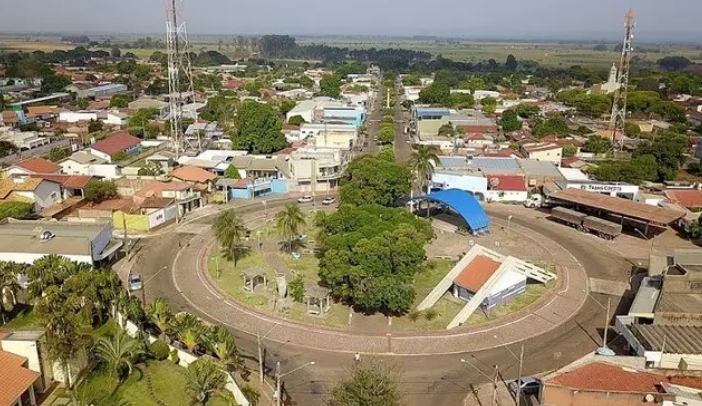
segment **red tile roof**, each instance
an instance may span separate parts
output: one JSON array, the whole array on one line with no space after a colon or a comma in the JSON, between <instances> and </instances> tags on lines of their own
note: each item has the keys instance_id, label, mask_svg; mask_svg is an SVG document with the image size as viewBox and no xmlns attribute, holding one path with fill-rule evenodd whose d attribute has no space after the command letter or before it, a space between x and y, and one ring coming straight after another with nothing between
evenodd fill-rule
<instances>
[{"instance_id":1,"label":"red tile roof","mask_svg":"<svg viewBox=\"0 0 702 406\"><path fill-rule=\"evenodd\" d=\"M482 256L476 256L454 280L455 284L467 289L472 292L477 292L497 270L501 264L489 258Z\"/></svg>"},{"instance_id":2,"label":"red tile roof","mask_svg":"<svg viewBox=\"0 0 702 406\"><path fill-rule=\"evenodd\" d=\"M41 375L37 372L31 371L23 366L28 360L24 357L0 350L0 406L12 406L22 395Z\"/></svg>"},{"instance_id":3,"label":"red tile roof","mask_svg":"<svg viewBox=\"0 0 702 406\"><path fill-rule=\"evenodd\" d=\"M507 191L527 191L525 178L523 176L515 175L489 175L488 178L488 186L490 190Z\"/></svg>"},{"instance_id":4,"label":"red tile roof","mask_svg":"<svg viewBox=\"0 0 702 406\"><path fill-rule=\"evenodd\" d=\"M677 375L670 376L627 369L614 365L595 362L557 376L547 381L545 385L559 386L579 390L639 393L658 393L658 385L662 382L694 388L702 390L702 378Z\"/></svg>"},{"instance_id":5,"label":"red tile roof","mask_svg":"<svg viewBox=\"0 0 702 406\"><path fill-rule=\"evenodd\" d=\"M174 177L181 180L194 182L205 183L213 180L217 177L215 175L199 167L191 166L186 165L173 170L170 174Z\"/></svg>"},{"instance_id":6,"label":"red tile roof","mask_svg":"<svg viewBox=\"0 0 702 406\"><path fill-rule=\"evenodd\" d=\"M104 153L110 155L120 152L139 145L142 141L140 139L131 135L126 132L118 132L103 140L99 141L91 145L90 148Z\"/></svg>"},{"instance_id":7,"label":"red tile roof","mask_svg":"<svg viewBox=\"0 0 702 406\"><path fill-rule=\"evenodd\" d=\"M666 197L673 202L681 206L689 209L696 208L702 208L702 191L694 189L695 190L666 190L665 193Z\"/></svg>"},{"instance_id":8,"label":"red tile roof","mask_svg":"<svg viewBox=\"0 0 702 406\"><path fill-rule=\"evenodd\" d=\"M135 197L147 198L151 196L162 197L162 191L177 191L186 190L192 187L186 182L179 181L163 182L157 181L153 181L143 186L139 191L134 194Z\"/></svg>"},{"instance_id":9,"label":"red tile roof","mask_svg":"<svg viewBox=\"0 0 702 406\"><path fill-rule=\"evenodd\" d=\"M12 165L26 170L32 173L46 174L50 174L57 173L61 170L60 166L52 162L42 158L34 157L32 158L28 158L17 162Z\"/></svg>"},{"instance_id":10,"label":"red tile roof","mask_svg":"<svg viewBox=\"0 0 702 406\"><path fill-rule=\"evenodd\" d=\"M76 175L54 174L32 174L31 177L36 178L40 178L52 181L61 184L63 188L79 189L84 188L90 180L97 179L93 177L85 175Z\"/></svg>"}]
</instances>

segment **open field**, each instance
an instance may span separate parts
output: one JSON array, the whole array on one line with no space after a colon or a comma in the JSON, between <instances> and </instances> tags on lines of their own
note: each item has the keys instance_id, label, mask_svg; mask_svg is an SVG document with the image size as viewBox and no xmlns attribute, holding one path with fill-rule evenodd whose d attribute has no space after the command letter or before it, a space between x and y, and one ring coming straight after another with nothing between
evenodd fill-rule
<instances>
[{"instance_id":1,"label":"open field","mask_svg":"<svg viewBox=\"0 0 702 406\"><path fill-rule=\"evenodd\" d=\"M451 41L427 39L370 37L301 37L296 39L299 45L320 44L356 49L381 48L403 48L431 53L455 60L474 63L491 59L502 63L508 54L512 54L519 60L530 60L546 66L563 66L580 65L593 68L605 68L619 61L619 53L612 51L593 51L594 43L519 42L511 42L456 40ZM37 50L48 52L58 49L65 50L73 48L77 45L61 42L59 36L0 36L0 51L16 51L31 52ZM635 44L635 56L646 62L654 63L663 56L680 55L702 63L702 51L691 46L650 44ZM217 50L234 59L233 49L226 46L235 37L229 36L203 36L191 35L190 49L194 52L209 50ZM123 52L131 52L143 59L159 49L123 49ZM139 36L120 35L112 38L114 43L134 42ZM160 36L152 34L151 38L163 40ZM615 44L606 44L611 50ZM220 39L225 46L219 47ZM95 40L104 39L96 35Z\"/></svg>"}]
</instances>

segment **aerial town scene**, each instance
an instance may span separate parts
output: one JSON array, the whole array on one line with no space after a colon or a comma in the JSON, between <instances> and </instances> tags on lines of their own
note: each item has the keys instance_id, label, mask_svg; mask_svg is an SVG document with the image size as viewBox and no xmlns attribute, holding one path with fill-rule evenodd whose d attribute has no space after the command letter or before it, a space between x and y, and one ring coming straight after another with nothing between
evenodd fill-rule
<instances>
[{"instance_id":1,"label":"aerial town scene","mask_svg":"<svg viewBox=\"0 0 702 406\"><path fill-rule=\"evenodd\" d=\"M448 0L436 2L258 2L246 4L232 0L23 1L0 16L0 406L683 406L702 406L702 34L700 0L503 1L495 4Z\"/></svg>"}]
</instances>

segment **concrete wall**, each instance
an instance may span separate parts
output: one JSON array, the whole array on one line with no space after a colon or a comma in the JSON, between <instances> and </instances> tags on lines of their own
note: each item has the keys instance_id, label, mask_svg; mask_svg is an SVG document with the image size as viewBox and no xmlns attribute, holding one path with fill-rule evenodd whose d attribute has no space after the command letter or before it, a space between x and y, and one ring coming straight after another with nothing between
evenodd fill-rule
<instances>
[{"instance_id":1,"label":"concrete wall","mask_svg":"<svg viewBox=\"0 0 702 406\"><path fill-rule=\"evenodd\" d=\"M488 201L497 202L525 202L528 198L528 191L508 191L488 190L486 197Z\"/></svg>"},{"instance_id":2,"label":"concrete wall","mask_svg":"<svg viewBox=\"0 0 702 406\"><path fill-rule=\"evenodd\" d=\"M113 224L115 228L119 229L123 229L125 220L126 220L127 229L137 231L146 231L150 230L149 221L149 216L145 215L127 214L121 211L115 211L113 214Z\"/></svg>"}]
</instances>

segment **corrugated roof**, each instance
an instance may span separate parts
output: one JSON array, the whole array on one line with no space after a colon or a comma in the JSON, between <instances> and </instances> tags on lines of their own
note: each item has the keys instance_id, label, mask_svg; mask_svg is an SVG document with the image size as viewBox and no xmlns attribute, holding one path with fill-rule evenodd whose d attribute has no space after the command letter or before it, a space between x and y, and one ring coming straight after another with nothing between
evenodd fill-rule
<instances>
[{"instance_id":1,"label":"corrugated roof","mask_svg":"<svg viewBox=\"0 0 702 406\"><path fill-rule=\"evenodd\" d=\"M666 353L685 354L702 354L702 327L694 326L672 325L635 325L632 326L634 331L642 339L642 343L647 350L654 351L661 351L662 348Z\"/></svg>"},{"instance_id":2,"label":"corrugated roof","mask_svg":"<svg viewBox=\"0 0 702 406\"><path fill-rule=\"evenodd\" d=\"M510 158L503 158L481 157L475 157L472 161L475 166L482 170L504 170L508 173L511 173L515 170L519 170L519 166L516 159Z\"/></svg>"},{"instance_id":3,"label":"corrugated roof","mask_svg":"<svg viewBox=\"0 0 702 406\"><path fill-rule=\"evenodd\" d=\"M428 194L417 198L418 199L427 199L445 204L450 207L462 217L473 231L487 229L490 225L490 221L483 208L473 195L464 190L456 189L446 189L441 191Z\"/></svg>"},{"instance_id":4,"label":"corrugated roof","mask_svg":"<svg viewBox=\"0 0 702 406\"><path fill-rule=\"evenodd\" d=\"M485 283L497 270L502 264L487 257L478 255L474 258L454 280L455 284L469 290L474 293L479 291Z\"/></svg>"},{"instance_id":5,"label":"corrugated roof","mask_svg":"<svg viewBox=\"0 0 702 406\"><path fill-rule=\"evenodd\" d=\"M0 406L12 406L22 395L41 375L37 372L32 371L22 366L27 362L27 358L14 354L0 350Z\"/></svg>"},{"instance_id":6,"label":"corrugated roof","mask_svg":"<svg viewBox=\"0 0 702 406\"><path fill-rule=\"evenodd\" d=\"M662 225L666 225L670 224L684 216L684 214L673 210L648 205L621 198L608 196L596 193L584 191L576 189L564 189L551 194L552 198L583 206L585 206L632 218L651 222Z\"/></svg>"}]
</instances>

